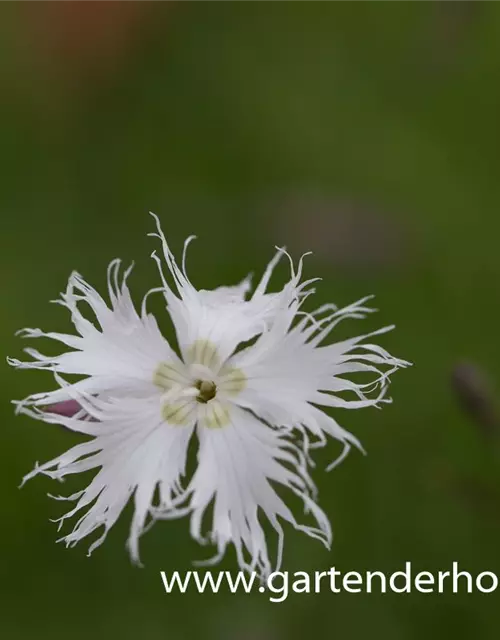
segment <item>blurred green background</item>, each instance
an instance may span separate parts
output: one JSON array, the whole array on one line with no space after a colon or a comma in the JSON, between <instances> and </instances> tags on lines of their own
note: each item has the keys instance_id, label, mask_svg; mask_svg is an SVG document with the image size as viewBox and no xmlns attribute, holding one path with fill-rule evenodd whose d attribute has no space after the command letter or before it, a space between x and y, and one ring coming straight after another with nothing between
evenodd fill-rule
<instances>
[{"instance_id":1,"label":"blurred green background","mask_svg":"<svg viewBox=\"0 0 500 640\"><path fill-rule=\"evenodd\" d=\"M290 570L396 571L410 560L416 570L447 571L454 560L470 572L500 571L500 483L495 392L500 386L498 326L500 303L499 211L500 11L499 3L256 3L42 2L1 4L0 17L2 96L0 103L0 170L2 309L0 321L4 354L19 357L23 343L12 334L24 325L62 331L70 326L62 308L51 305L74 268L102 288L107 264L114 257L137 261L131 284L137 298L159 281L149 255L154 247L149 209L157 213L176 252L189 233L200 237L190 251L189 274L200 288L233 283L266 265L275 244L285 245L296 255L311 249L306 274L323 276L317 303L332 299L341 306L373 292L381 313L343 328L352 335L395 322L398 329L381 340L391 352L416 364L395 376L392 388L394 403L381 411L337 412L338 420L362 439L369 456L355 454L328 476L321 470L336 452L335 445L319 453L316 473L322 506L332 519L336 537L331 554L314 541L287 528L284 568ZM21 477L38 461L48 460L78 441L79 437L14 414L9 401L52 386L49 374L13 371L5 363L2 372L3 463L0 468L2 517L1 627L7 639L134 638L273 640L329 634L358 640L372 634L392 640L448 637L498 638L498 592L490 595L360 595L348 594L290 595L283 604L270 604L263 594L165 595L158 571L186 570L207 552L190 541L187 521L157 524L142 540L143 570L131 566L124 547L130 516L129 510L89 560L84 543L72 550L55 544L56 529L49 521L65 508L45 496L60 489L44 478L17 489ZM486 379L476 383L458 363L466 361ZM218 568L236 570L232 552ZM85 479L79 478L62 488L69 493Z\"/></svg>"}]
</instances>

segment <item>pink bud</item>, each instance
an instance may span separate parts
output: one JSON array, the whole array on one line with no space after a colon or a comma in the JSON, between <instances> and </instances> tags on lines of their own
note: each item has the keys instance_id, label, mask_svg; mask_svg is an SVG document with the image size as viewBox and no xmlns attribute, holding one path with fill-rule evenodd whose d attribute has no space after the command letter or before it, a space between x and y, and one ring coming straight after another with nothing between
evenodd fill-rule
<instances>
[{"instance_id":1,"label":"pink bud","mask_svg":"<svg viewBox=\"0 0 500 640\"><path fill-rule=\"evenodd\" d=\"M77 412L81 410L81 406L79 404L76 400L71 399L71 400L64 401L56 404L47 406L46 411L52 413L68 417L74 416Z\"/></svg>"}]
</instances>

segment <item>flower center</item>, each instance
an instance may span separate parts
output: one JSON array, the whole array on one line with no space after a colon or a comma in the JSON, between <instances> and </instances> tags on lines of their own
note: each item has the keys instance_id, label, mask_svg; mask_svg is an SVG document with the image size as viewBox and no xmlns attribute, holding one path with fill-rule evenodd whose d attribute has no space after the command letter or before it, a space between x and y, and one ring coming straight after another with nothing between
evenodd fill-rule
<instances>
[{"instance_id":1,"label":"flower center","mask_svg":"<svg viewBox=\"0 0 500 640\"><path fill-rule=\"evenodd\" d=\"M200 403L207 403L214 398L215 398L216 394L217 388L214 382L206 380L197 380L195 383L195 387L199 390L199 394L196 396L196 400Z\"/></svg>"},{"instance_id":2,"label":"flower center","mask_svg":"<svg viewBox=\"0 0 500 640\"><path fill-rule=\"evenodd\" d=\"M185 362L160 362L153 374L153 383L163 391L160 399L162 418L171 425L186 425L196 420L208 428L220 428L230 424L230 401L246 388L246 378L243 372L226 364L221 364L215 345L205 340L198 340L187 350Z\"/></svg>"}]
</instances>

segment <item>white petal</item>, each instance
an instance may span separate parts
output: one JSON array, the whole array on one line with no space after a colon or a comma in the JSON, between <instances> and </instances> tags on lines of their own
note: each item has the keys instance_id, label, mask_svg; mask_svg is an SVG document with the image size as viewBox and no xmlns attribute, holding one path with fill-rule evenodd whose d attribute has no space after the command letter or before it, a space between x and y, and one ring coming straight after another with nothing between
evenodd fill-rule
<instances>
[{"instance_id":1,"label":"white petal","mask_svg":"<svg viewBox=\"0 0 500 640\"><path fill-rule=\"evenodd\" d=\"M147 517L151 510L155 489L159 488L161 506L168 507L180 489L180 478L184 474L188 444L193 431L195 413L187 426L169 425L160 414L160 404L137 400L129 400L117 402L105 402L93 399L93 405L100 423L91 423L51 414L50 421L94 435L93 439L78 445L53 460L37 467L25 477L24 481L40 473L61 480L68 475L100 468L88 487L67 499L77 500L76 506L59 520L61 528L64 521L82 510L86 510L71 532L63 538L67 545L74 545L97 529L104 527L101 537L90 546L89 553L101 543L132 496L134 500L134 511L128 543L132 559L139 564L138 540L145 529ZM80 429L76 426L77 422L83 423Z\"/></svg>"},{"instance_id":2,"label":"white petal","mask_svg":"<svg viewBox=\"0 0 500 640\"><path fill-rule=\"evenodd\" d=\"M231 286L221 286L211 290L199 290L199 294L204 302L209 306L216 307L227 304L244 302L247 294L251 287L251 276L248 276L237 285Z\"/></svg>"},{"instance_id":3,"label":"white petal","mask_svg":"<svg viewBox=\"0 0 500 640\"><path fill-rule=\"evenodd\" d=\"M25 363L15 359L9 359L11 365L24 369L47 369L55 372L87 375L93 377L75 384L75 388L94 393L120 389L127 395L150 395L156 392L153 376L158 364L163 361L179 364L178 358L161 334L153 316L145 312L139 317L132 303L126 281L130 269L125 274L120 285L118 281L120 261L113 261L108 271L108 282L111 307L107 306L101 296L77 274L71 275L66 292L58 302L70 310L73 322L80 336L75 336L53 332L44 332L39 329L24 329L23 336L29 338L48 337L75 349L56 356L46 356L33 349L25 350L34 360ZM60 390L51 393L38 395L38 404L50 404L68 399L67 393ZM81 304L91 308L96 316L93 321L86 318L80 309Z\"/></svg>"},{"instance_id":4,"label":"white petal","mask_svg":"<svg viewBox=\"0 0 500 640\"><path fill-rule=\"evenodd\" d=\"M213 500L213 515L208 539L217 546L217 559L221 558L228 544L234 545L240 567L250 571L255 570L264 576L281 563L283 532L280 521L285 520L296 528L320 540L328 546L331 541L331 529L327 518L311 497L312 484L304 465L304 460L296 446L286 440L285 436L263 424L251 414L234 406L230 410L230 424L222 428L197 427L201 445L198 456L198 467L185 495L190 501L188 508L167 510L160 516L168 518L191 513L191 535L200 542L206 541L202 535L202 518ZM302 499L307 512L311 513L317 524L316 528L298 524L289 508L275 490L271 482L284 486ZM277 563L273 563L270 559L264 530L260 522L263 513L278 534L279 542Z\"/></svg>"},{"instance_id":5,"label":"white petal","mask_svg":"<svg viewBox=\"0 0 500 640\"><path fill-rule=\"evenodd\" d=\"M266 330L273 320L277 310L287 306L291 298L300 294L297 286L300 279L300 267L298 274L293 274L292 279L281 292L271 294L265 292L270 276L279 258L284 252L280 250L272 260L250 300L244 300L250 285L249 277L234 287L220 287L212 291L197 291L188 278L185 267L185 252L191 238L186 241L182 263L182 269L178 266L163 234L158 217L152 214L156 220L157 232L151 235L159 238L162 244L163 256L175 286L171 287L163 273L161 261L153 252L153 256L157 263L162 281L168 310L175 328L179 345L184 361L188 363L194 362L191 351L194 345L210 343L217 352L217 365L212 361L212 367L217 368L233 353L240 343L246 342Z\"/></svg>"},{"instance_id":6,"label":"white petal","mask_svg":"<svg viewBox=\"0 0 500 640\"><path fill-rule=\"evenodd\" d=\"M386 332L390 327L362 336L325 346L320 346L321 342L340 321L346 318L362 318L370 309L363 307L365 299L340 311L334 309L322 320L317 320L318 313L305 316L293 327L294 318L299 317L301 301L294 300L287 309L277 313L272 327L251 346L231 358L227 365L243 372L246 379L245 387L233 400L241 406L251 410L272 424L309 430L317 438L320 430L346 443L351 443L360 447L359 441L330 419L319 419L319 412L313 405L348 408L352 409L378 405L389 400L385 397L389 375L398 368L410 364L393 357L386 351L375 345L363 343L366 338ZM363 384L345 377L353 373L365 373L371 378Z\"/></svg>"}]
</instances>

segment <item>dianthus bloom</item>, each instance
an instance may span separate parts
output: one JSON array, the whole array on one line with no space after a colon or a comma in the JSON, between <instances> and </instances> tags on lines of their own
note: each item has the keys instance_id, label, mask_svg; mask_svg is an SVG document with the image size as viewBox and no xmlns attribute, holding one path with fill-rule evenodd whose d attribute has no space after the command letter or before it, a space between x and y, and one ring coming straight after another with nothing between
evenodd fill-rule
<instances>
[{"instance_id":1,"label":"dianthus bloom","mask_svg":"<svg viewBox=\"0 0 500 640\"><path fill-rule=\"evenodd\" d=\"M363 318L371 309L365 306L367 298L341 310L328 304L309 314L302 310L304 300L313 293L312 280L302 281L302 258L295 269L292 260L289 282L277 293L267 293L271 273L284 251L279 249L250 297L250 277L234 287L223 287L210 291L196 289L188 278L185 266L187 240L179 269L155 216L157 231L171 283L164 274L160 258L154 253L163 285L146 294L139 313L133 305L127 285L130 268L120 277L120 261L112 261L108 270L109 305L78 273L73 273L58 303L68 309L76 331L74 335L31 329L21 331L28 338L48 337L70 348L54 358L26 348L33 361L8 360L20 369L46 369L54 373L58 389L32 395L17 404L17 411L89 436L85 441L56 458L36 467L24 480L41 473L55 479L90 470L98 470L88 486L76 494L59 498L77 503L60 521L80 513L74 529L62 539L71 546L100 528L103 534L90 546L89 553L102 542L131 497L135 507L127 546L134 561L139 562L138 537L156 520L190 516L191 536L201 543L211 542L218 550L210 562L220 561L229 543L233 543L240 568L266 575L281 564L283 545L283 521L330 546L332 532L328 518L316 503L316 492L309 473L311 447L326 444L328 435L342 442L344 457L352 444L361 449L360 442L324 412L324 408L363 408L390 401L385 395L390 373L408 364L364 339L390 331L391 327L329 345L323 342L343 318ZM145 304L152 291L162 291L176 333L178 350L171 348ZM278 484L301 499L311 524L300 524L276 488ZM262 521L264 515L278 535L278 558L271 563ZM187 450L193 437L197 443L197 465L191 477L186 477ZM363 385L348 379L346 374L367 373L371 380ZM67 381L60 374L77 374L78 381Z\"/></svg>"}]
</instances>

